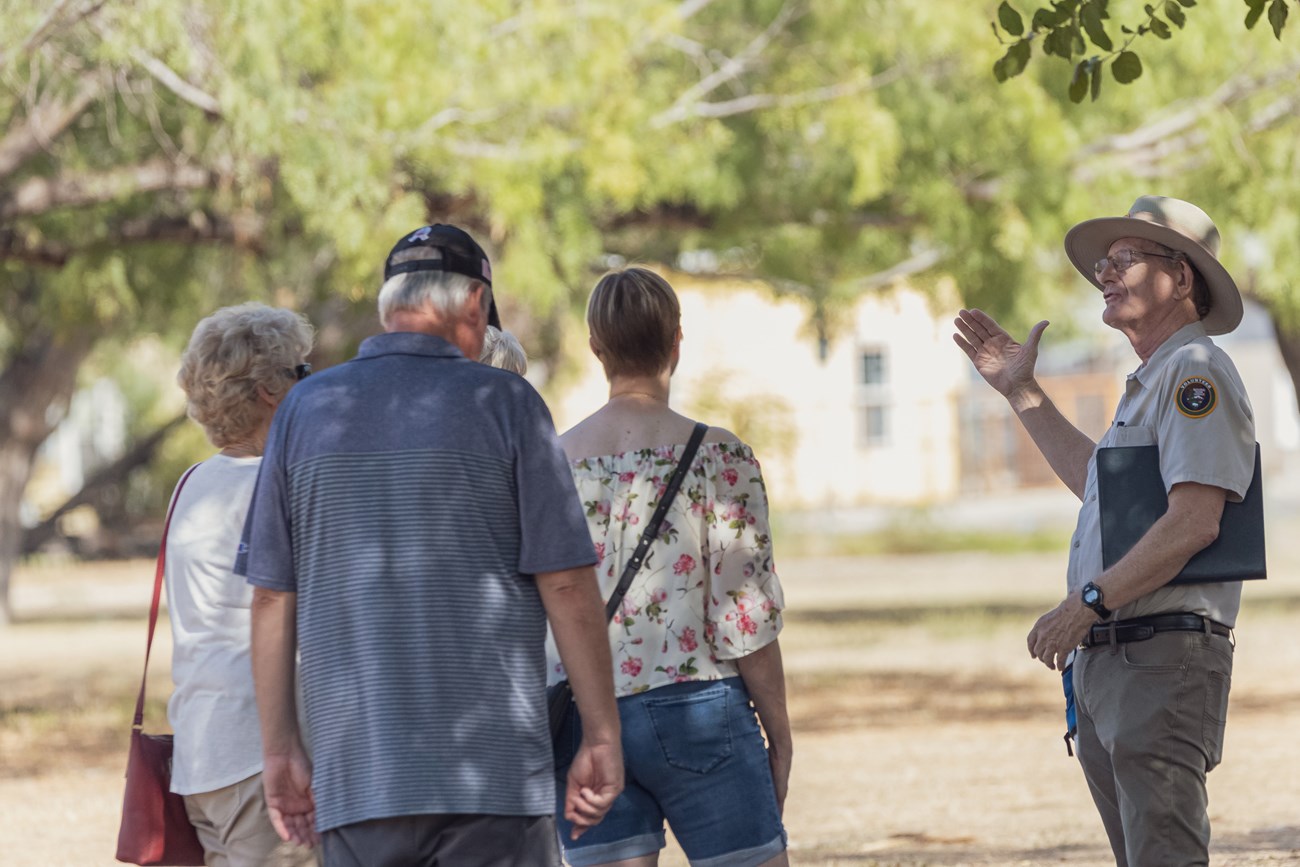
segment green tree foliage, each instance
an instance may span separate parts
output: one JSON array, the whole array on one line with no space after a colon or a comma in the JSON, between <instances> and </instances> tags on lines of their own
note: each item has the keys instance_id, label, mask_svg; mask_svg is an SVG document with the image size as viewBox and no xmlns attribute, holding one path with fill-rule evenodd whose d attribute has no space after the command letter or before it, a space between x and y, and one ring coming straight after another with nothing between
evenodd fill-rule
<instances>
[{"instance_id":1,"label":"green tree foliage","mask_svg":"<svg viewBox=\"0 0 1300 867\"><path fill-rule=\"evenodd\" d=\"M1120 84L1130 84L1142 75L1143 65L1133 45L1144 36L1152 35L1161 40L1168 40L1187 25L1190 8L1197 6L1197 0L1165 0L1143 4L1141 14L1134 9L1120 18L1126 22L1117 26L1111 23L1110 0L1056 0L1033 11L1028 31L1020 11L1004 0L998 7L994 33L1007 48L992 68L999 83L1021 74L1029 64L1034 43L1039 44L1044 55L1057 57L1074 65L1067 92L1072 102L1082 102L1090 93L1093 100L1099 98L1104 66L1109 62L1113 78ZM1293 0L1243 0L1246 6L1244 26L1252 30L1267 10L1268 21L1276 39L1281 40ZM1116 29L1119 35L1111 38Z\"/></svg>"},{"instance_id":2,"label":"green tree foliage","mask_svg":"<svg viewBox=\"0 0 1300 867\"><path fill-rule=\"evenodd\" d=\"M758 277L809 305L814 339L833 340L854 297L904 277L921 286L950 274L970 302L1014 319L1060 306L1061 286L1079 286L1058 252L1061 234L1074 219L1122 211L1138 193L1155 190L1203 202L1226 230L1251 227L1274 257L1259 272L1259 292L1293 263L1295 200L1295 62L1281 44L1243 56L1222 45L1222 5L1196 7L1166 60L1101 105L1074 106L1039 69L998 87L986 73L1002 51L987 36L987 9L957 0L904 4L873 0L496 0L383 4L352 0L137 0L125 5L93 0L0 1L0 452L0 601L18 533L17 505L37 446L60 416L82 362L108 336L118 345L145 331L180 345L199 317L222 304L254 297L304 309L321 330L318 362L344 355L371 328L380 257L397 235L430 219L465 225L492 248L503 315L537 356L557 352L559 330L601 267L620 259L671 264L699 275Z\"/></svg>"}]
</instances>

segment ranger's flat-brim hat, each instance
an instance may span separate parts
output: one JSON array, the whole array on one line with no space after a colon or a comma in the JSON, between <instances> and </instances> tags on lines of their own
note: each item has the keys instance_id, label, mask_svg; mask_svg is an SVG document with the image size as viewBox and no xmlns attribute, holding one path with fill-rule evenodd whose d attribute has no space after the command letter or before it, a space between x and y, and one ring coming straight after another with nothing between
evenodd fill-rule
<instances>
[{"instance_id":1,"label":"ranger's flat-brim hat","mask_svg":"<svg viewBox=\"0 0 1300 867\"><path fill-rule=\"evenodd\" d=\"M1216 226L1205 212L1191 203L1177 199L1157 196L1142 196L1136 200L1126 216L1091 219L1074 226L1065 236L1065 249L1072 264L1095 286L1102 287L1094 270L1095 263L1109 254L1111 244L1122 238L1137 238L1155 242L1185 254L1207 284L1211 300L1211 309L1202 321L1208 335L1231 333L1240 323L1244 312L1241 294L1230 274L1219 261L1220 236Z\"/></svg>"}]
</instances>

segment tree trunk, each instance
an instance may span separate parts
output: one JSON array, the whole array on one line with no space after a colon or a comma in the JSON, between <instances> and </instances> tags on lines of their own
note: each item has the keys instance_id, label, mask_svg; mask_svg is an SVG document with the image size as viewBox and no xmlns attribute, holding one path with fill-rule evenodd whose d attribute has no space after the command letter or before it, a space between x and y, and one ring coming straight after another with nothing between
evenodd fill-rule
<instances>
[{"instance_id":1,"label":"tree trunk","mask_svg":"<svg viewBox=\"0 0 1300 867\"><path fill-rule=\"evenodd\" d=\"M1300 401L1300 330L1293 328L1285 328L1275 314L1272 319L1276 341L1285 365L1292 380L1298 401Z\"/></svg>"},{"instance_id":2,"label":"tree trunk","mask_svg":"<svg viewBox=\"0 0 1300 867\"><path fill-rule=\"evenodd\" d=\"M63 418L75 387L78 369L93 345L92 334L86 330L58 335L44 328L23 336L0 376L0 626L13 620L9 594L10 577L22 549L22 528L19 511L23 494L30 477L38 448Z\"/></svg>"}]
</instances>

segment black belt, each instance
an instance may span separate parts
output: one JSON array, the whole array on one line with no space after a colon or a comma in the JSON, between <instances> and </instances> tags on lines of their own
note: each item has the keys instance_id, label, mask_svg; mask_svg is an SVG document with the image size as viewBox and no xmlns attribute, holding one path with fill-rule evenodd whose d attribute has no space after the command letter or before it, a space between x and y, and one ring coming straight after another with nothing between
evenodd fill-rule
<instances>
[{"instance_id":1,"label":"black belt","mask_svg":"<svg viewBox=\"0 0 1300 867\"><path fill-rule=\"evenodd\" d=\"M1086 648L1106 645L1148 640L1156 634L1166 632L1206 632L1227 637L1231 635L1231 627L1196 614L1176 613L1097 623L1091 626L1082 646Z\"/></svg>"}]
</instances>

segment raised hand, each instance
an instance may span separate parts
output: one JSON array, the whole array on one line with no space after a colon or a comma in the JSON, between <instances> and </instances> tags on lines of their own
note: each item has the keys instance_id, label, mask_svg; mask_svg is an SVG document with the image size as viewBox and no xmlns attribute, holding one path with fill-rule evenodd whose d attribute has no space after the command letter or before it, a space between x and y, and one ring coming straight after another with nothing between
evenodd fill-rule
<instances>
[{"instance_id":1,"label":"raised hand","mask_svg":"<svg viewBox=\"0 0 1300 867\"><path fill-rule=\"evenodd\" d=\"M1044 320L1035 325L1023 344L1017 342L988 315L977 309L962 309L954 322L959 333L953 335L954 341L971 360L978 372L992 387L1005 396L1032 384L1041 335L1049 323Z\"/></svg>"}]
</instances>

